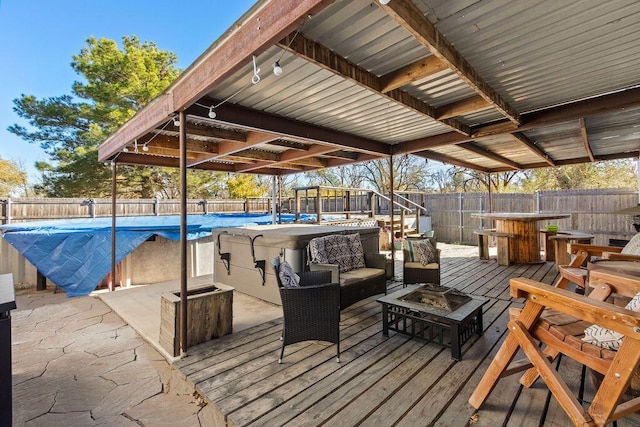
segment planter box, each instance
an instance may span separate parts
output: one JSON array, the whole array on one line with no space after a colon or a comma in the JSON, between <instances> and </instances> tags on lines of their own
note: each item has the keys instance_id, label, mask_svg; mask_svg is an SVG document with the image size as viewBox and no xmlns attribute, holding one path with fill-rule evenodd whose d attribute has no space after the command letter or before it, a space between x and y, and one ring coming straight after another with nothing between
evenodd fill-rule
<instances>
[{"instance_id":1,"label":"planter box","mask_svg":"<svg viewBox=\"0 0 640 427\"><path fill-rule=\"evenodd\" d=\"M216 283L188 290L187 299L187 348L231 333L232 329L232 314L233 288L223 284ZM180 291L162 294L161 301L160 344L170 355L174 356L180 356Z\"/></svg>"}]
</instances>

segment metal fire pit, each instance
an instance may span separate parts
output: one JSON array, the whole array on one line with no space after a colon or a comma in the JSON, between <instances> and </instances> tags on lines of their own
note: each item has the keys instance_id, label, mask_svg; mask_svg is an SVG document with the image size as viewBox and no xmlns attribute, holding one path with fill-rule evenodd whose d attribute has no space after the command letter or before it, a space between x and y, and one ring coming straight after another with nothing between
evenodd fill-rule
<instances>
[{"instance_id":1,"label":"metal fire pit","mask_svg":"<svg viewBox=\"0 0 640 427\"><path fill-rule=\"evenodd\" d=\"M455 289L447 287L427 284L418 288L412 292L398 299L407 302L418 303L427 305L452 312L456 310L472 299L469 296Z\"/></svg>"}]
</instances>

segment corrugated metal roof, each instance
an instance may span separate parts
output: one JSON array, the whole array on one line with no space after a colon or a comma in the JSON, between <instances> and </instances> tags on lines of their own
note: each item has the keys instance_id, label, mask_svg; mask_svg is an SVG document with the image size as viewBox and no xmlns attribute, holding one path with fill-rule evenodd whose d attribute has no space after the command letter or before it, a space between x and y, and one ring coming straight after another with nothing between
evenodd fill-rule
<instances>
[{"instance_id":1,"label":"corrugated metal roof","mask_svg":"<svg viewBox=\"0 0 640 427\"><path fill-rule=\"evenodd\" d=\"M596 159L636 155L640 148L640 90L629 90L640 85L640 2L635 0L613 0L606 2L591 0L413 0L414 4L443 36L454 50L453 64L440 61L445 68L430 75L422 74L389 93L397 100L377 91L383 79L397 71L426 58L447 57L446 49L436 53L412 35L402 17L402 8L367 0L334 1L310 18L303 12L298 17L280 13L283 6L293 10L302 2L264 0L251 10L162 96L140 113L102 148L101 158L114 158L114 146L121 148L133 141L151 123L166 123L166 115L186 107L190 121L207 127L211 131L189 136L194 142L212 142L225 137L224 130L235 129L241 133L256 129L267 135L305 145L290 148L265 142L240 142L249 150L257 149L283 156L283 165L312 147L320 159L331 149L367 154L361 158L386 157L391 143L396 153L431 152L483 170L506 170L511 162L525 167L547 165L541 155L511 134L519 131L554 161L563 164L589 159L579 120L585 121L589 146ZM288 22L286 29L263 28L259 31L273 30L273 40L293 33L310 44L289 46L287 51L270 41L261 44L252 37L258 18L268 22ZM229 52L247 48L247 52L259 52L260 83L252 85L253 65L250 53L231 65L231 76L217 74ZM459 111L457 116L440 122L416 110L425 110L436 117L451 105L467 104L473 100L472 107ZM224 103L214 120L206 118L211 99L199 96L205 86L209 96ZM172 91L195 97L185 105L176 105ZM280 77L273 76L272 65L277 59L285 72ZM344 65L326 52L325 48L354 65ZM240 162L243 153L235 144L232 155ZM176 138L176 129L164 132L165 138ZM120 159L135 162L130 151ZM272 163L275 173L280 173L277 157ZM410 16L408 22L421 19L419 13ZM318 150L317 144L329 146L328 150ZM417 32L431 24L424 22ZM482 80L474 87L476 75ZM574 103L589 98L589 102Z\"/></svg>"},{"instance_id":2,"label":"corrugated metal roof","mask_svg":"<svg viewBox=\"0 0 640 427\"><path fill-rule=\"evenodd\" d=\"M432 9L439 19L436 26L492 87L513 104L519 111L524 112L589 97L606 92L637 85L640 60L640 2L632 0L561 2L555 0L541 1L499 0L481 1L453 0L440 3ZM420 2L425 12L425 4L430 2ZM615 83L611 78L615 74Z\"/></svg>"}]
</instances>

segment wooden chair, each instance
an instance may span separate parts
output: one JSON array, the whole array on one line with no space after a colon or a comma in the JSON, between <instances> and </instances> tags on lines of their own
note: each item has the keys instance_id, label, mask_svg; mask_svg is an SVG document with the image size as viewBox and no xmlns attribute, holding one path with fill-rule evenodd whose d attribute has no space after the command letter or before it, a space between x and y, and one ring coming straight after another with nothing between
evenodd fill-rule
<instances>
[{"instance_id":1,"label":"wooden chair","mask_svg":"<svg viewBox=\"0 0 640 427\"><path fill-rule=\"evenodd\" d=\"M590 286L594 288L589 297L524 278L510 279L511 297L525 299L525 306L520 310L512 309L506 338L469 400L470 405L478 409L482 406L500 378L529 369L519 381L529 388L540 376L575 426L593 425L601 426L640 410L640 397L625 400L624 394L636 372L640 359L640 314L604 301L611 292L631 297L640 291L640 280L634 277L614 275L603 272L591 272ZM554 357L561 353L604 376L588 409L584 408L551 363ZM624 335L620 348L616 351L608 350L582 341L583 330L592 324L597 324ZM527 358L512 363L516 353L521 349ZM538 343L545 344L544 348L539 348Z\"/></svg>"},{"instance_id":2,"label":"wooden chair","mask_svg":"<svg viewBox=\"0 0 640 427\"><path fill-rule=\"evenodd\" d=\"M624 249L623 247L607 246L602 246L586 244L571 244L569 250L574 257L569 265L558 265L558 270L560 274L560 278L556 284L557 287L565 288L567 284L573 282L585 290L588 273L584 265L594 257L600 257L604 259L629 260L640 261L639 255L621 253Z\"/></svg>"},{"instance_id":3,"label":"wooden chair","mask_svg":"<svg viewBox=\"0 0 640 427\"><path fill-rule=\"evenodd\" d=\"M294 343L311 340L327 341L336 344L337 361L340 362L340 287L338 283L331 283L331 271L325 271L303 272L299 273L300 283L298 287L284 287L279 275L281 264L278 256L271 262L274 268L282 303L284 321L282 337L282 346L278 363L282 363L285 346Z\"/></svg>"}]
</instances>

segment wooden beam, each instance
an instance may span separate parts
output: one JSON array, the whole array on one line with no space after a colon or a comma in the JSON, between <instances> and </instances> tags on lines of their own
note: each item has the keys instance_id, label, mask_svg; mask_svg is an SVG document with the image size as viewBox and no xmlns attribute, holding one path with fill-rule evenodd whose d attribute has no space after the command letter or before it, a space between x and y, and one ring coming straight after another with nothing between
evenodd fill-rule
<instances>
[{"instance_id":1,"label":"wooden beam","mask_svg":"<svg viewBox=\"0 0 640 427\"><path fill-rule=\"evenodd\" d=\"M177 137L159 134L156 134L151 140L147 139L142 139L149 141L148 144L149 149L155 148L174 149L179 149L179 140ZM187 140L187 148L188 152L216 154L218 151L216 143L206 142L198 140L188 139Z\"/></svg>"},{"instance_id":2,"label":"wooden beam","mask_svg":"<svg viewBox=\"0 0 640 427\"><path fill-rule=\"evenodd\" d=\"M270 142L271 145L279 146L288 148L290 149L303 150L303 151L308 149L308 145L306 145L302 143L294 141L289 141L280 139L276 139L276 140Z\"/></svg>"},{"instance_id":3,"label":"wooden beam","mask_svg":"<svg viewBox=\"0 0 640 427\"><path fill-rule=\"evenodd\" d=\"M470 141L470 138L455 132L448 132L448 133L407 141L392 146L393 153L394 155L401 154L406 154L413 153L436 147Z\"/></svg>"},{"instance_id":4,"label":"wooden beam","mask_svg":"<svg viewBox=\"0 0 640 427\"><path fill-rule=\"evenodd\" d=\"M518 112L512 107L486 83L472 66L466 60L445 38L415 5L412 0L394 0L385 5L379 4L394 20L411 34L420 42L458 74L466 83L488 102L514 123L519 124L520 120Z\"/></svg>"},{"instance_id":5,"label":"wooden beam","mask_svg":"<svg viewBox=\"0 0 640 427\"><path fill-rule=\"evenodd\" d=\"M179 158L175 157L155 157L152 164L149 160L149 156L145 156L140 154L128 153L121 153L117 158L117 163L127 164L148 166L150 165L164 167L179 168ZM210 170L228 172L234 172L233 165L221 163L205 163L198 165L198 169Z\"/></svg>"},{"instance_id":6,"label":"wooden beam","mask_svg":"<svg viewBox=\"0 0 640 427\"><path fill-rule=\"evenodd\" d=\"M579 122L580 128L582 140L583 140L584 147L591 162L594 162L595 160L592 149L591 148L586 127L585 119L580 117Z\"/></svg>"},{"instance_id":7,"label":"wooden beam","mask_svg":"<svg viewBox=\"0 0 640 427\"><path fill-rule=\"evenodd\" d=\"M381 159L389 156L377 156L372 154L364 153L360 153L355 161L350 159L343 159L333 158L328 160L327 167L334 167L373 160Z\"/></svg>"},{"instance_id":8,"label":"wooden beam","mask_svg":"<svg viewBox=\"0 0 640 427\"><path fill-rule=\"evenodd\" d=\"M640 106L640 87L605 95L604 95L554 107L535 111L522 116L523 125L516 126L508 122L502 122L490 125L480 127L474 130L472 137L476 138L485 136L517 132L580 119L613 111Z\"/></svg>"},{"instance_id":9,"label":"wooden beam","mask_svg":"<svg viewBox=\"0 0 640 427\"><path fill-rule=\"evenodd\" d=\"M419 99L412 97L409 93L395 89L385 92L381 92L382 84L380 78L337 54L333 51L322 45L299 34L290 34L279 43L279 47L305 59L360 86L417 112L428 118L439 122L455 131L468 135L470 131L469 127L461 123L451 119L438 120L435 108Z\"/></svg>"},{"instance_id":10,"label":"wooden beam","mask_svg":"<svg viewBox=\"0 0 640 427\"><path fill-rule=\"evenodd\" d=\"M437 114L439 119L444 119L463 115L493 107L482 97L477 95L437 108Z\"/></svg>"},{"instance_id":11,"label":"wooden beam","mask_svg":"<svg viewBox=\"0 0 640 427\"><path fill-rule=\"evenodd\" d=\"M332 4L335 0L280 0L266 2L260 7L253 8L211 47L185 72L180 75L160 96L153 100L105 141L99 148L99 160L103 162L114 157L128 143L165 123L171 115L192 105L218 85L249 62L252 55L261 53L305 22L309 16L314 16L326 7Z\"/></svg>"},{"instance_id":12,"label":"wooden beam","mask_svg":"<svg viewBox=\"0 0 640 427\"><path fill-rule=\"evenodd\" d=\"M410 64L380 77L380 92L385 93L401 87L413 82L445 70L449 69L448 65L435 56L432 55L419 60L412 64Z\"/></svg>"},{"instance_id":13,"label":"wooden beam","mask_svg":"<svg viewBox=\"0 0 640 427\"><path fill-rule=\"evenodd\" d=\"M221 125L278 134L282 138L289 138L304 141L310 143L321 143L333 146L332 150L348 148L380 154L388 154L390 150L390 145L354 135L315 125L309 124L268 113L261 112L229 103L225 103L216 109L217 117L213 121ZM206 116L209 110L196 105L188 109L190 114Z\"/></svg>"},{"instance_id":14,"label":"wooden beam","mask_svg":"<svg viewBox=\"0 0 640 427\"><path fill-rule=\"evenodd\" d=\"M458 146L472 152L496 161L511 167L517 170L523 169L522 165L521 165L506 158L491 151L481 147L471 142L467 142L458 144Z\"/></svg>"},{"instance_id":15,"label":"wooden beam","mask_svg":"<svg viewBox=\"0 0 640 427\"><path fill-rule=\"evenodd\" d=\"M518 126L508 121L504 121L494 124L482 126L474 129L471 137L466 137L455 132L451 132L399 143L392 146L394 154L416 153L423 150L440 146L472 141L488 136L510 134L575 120L586 117L602 114L613 111L640 106L640 88L634 88L619 92L546 109L522 115L523 124Z\"/></svg>"},{"instance_id":16,"label":"wooden beam","mask_svg":"<svg viewBox=\"0 0 640 427\"><path fill-rule=\"evenodd\" d=\"M550 166L556 166L556 164L549 154L542 150L538 145L525 135L521 132L516 132L511 135L516 139L521 142L529 149L535 154L541 158Z\"/></svg>"},{"instance_id":17,"label":"wooden beam","mask_svg":"<svg viewBox=\"0 0 640 427\"><path fill-rule=\"evenodd\" d=\"M458 166L469 169L482 171L483 172L489 172L490 169L478 166L474 164L453 158L449 156L429 150L422 151L413 153L414 155L433 160L442 162L453 165Z\"/></svg>"},{"instance_id":18,"label":"wooden beam","mask_svg":"<svg viewBox=\"0 0 640 427\"><path fill-rule=\"evenodd\" d=\"M198 136L219 140L226 140L242 142L247 142L247 136L245 133L234 130L218 128L201 124L196 124L187 122L187 137ZM171 124L170 124L162 130L156 129L151 132L161 133L178 136L180 128Z\"/></svg>"}]
</instances>

